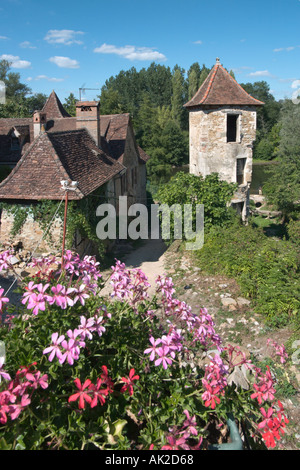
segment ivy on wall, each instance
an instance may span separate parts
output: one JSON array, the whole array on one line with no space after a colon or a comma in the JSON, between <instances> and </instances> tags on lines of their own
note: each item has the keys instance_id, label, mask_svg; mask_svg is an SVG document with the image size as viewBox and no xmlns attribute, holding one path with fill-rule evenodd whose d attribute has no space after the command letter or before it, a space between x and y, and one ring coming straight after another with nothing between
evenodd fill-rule
<instances>
[{"instance_id":1,"label":"ivy on wall","mask_svg":"<svg viewBox=\"0 0 300 470\"><path fill-rule=\"evenodd\" d=\"M100 188L91 196L78 201L69 201L68 206L66 230L66 249L71 249L76 248L75 244L79 234L81 239L87 239L92 242L100 258L104 257L105 247L103 241L98 238L96 232L96 226L98 222L96 215L96 209L99 204L105 202L105 191ZM19 204L0 203L0 209L6 211L8 215L13 217L13 222L10 233L13 239L22 229L28 217L32 218L35 223L36 221L44 234L58 209L57 216L63 223L64 217L64 211L65 207L64 203L59 206L60 201L42 200L44 201L33 202L25 205ZM52 228L50 227L46 234L45 238L50 244L53 243ZM61 242L63 234L61 230Z\"/></svg>"}]
</instances>

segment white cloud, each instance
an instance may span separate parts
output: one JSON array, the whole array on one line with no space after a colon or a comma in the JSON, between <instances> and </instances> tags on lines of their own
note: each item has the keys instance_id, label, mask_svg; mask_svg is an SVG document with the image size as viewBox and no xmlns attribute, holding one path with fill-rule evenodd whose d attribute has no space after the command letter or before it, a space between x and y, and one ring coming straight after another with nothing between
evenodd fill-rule
<instances>
[{"instance_id":1,"label":"white cloud","mask_svg":"<svg viewBox=\"0 0 300 470\"><path fill-rule=\"evenodd\" d=\"M8 54L4 54L0 56L0 60L6 60L11 63L11 67L14 68L22 69L31 67L31 62L25 60L21 60L19 56L15 56Z\"/></svg>"},{"instance_id":2,"label":"white cloud","mask_svg":"<svg viewBox=\"0 0 300 470\"><path fill-rule=\"evenodd\" d=\"M300 80L294 80L291 85L291 88L294 89L298 89L300 86Z\"/></svg>"},{"instance_id":3,"label":"white cloud","mask_svg":"<svg viewBox=\"0 0 300 470\"><path fill-rule=\"evenodd\" d=\"M281 79L280 77L279 82L282 83L291 83L295 81L297 79L293 78L291 78Z\"/></svg>"},{"instance_id":4,"label":"white cloud","mask_svg":"<svg viewBox=\"0 0 300 470\"><path fill-rule=\"evenodd\" d=\"M258 71L249 73L249 76L254 77L261 77L265 76L269 77L273 77L273 75L267 70L263 70L265 71Z\"/></svg>"},{"instance_id":5,"label":"white cloud","mask_svg":"<svg viewBox=\"0 0 300 470\"><path fill-rule=\"evenodd\" d=\"M109 45L104 43L103 45L94 49L94 53L111 54L115 54L120 56L129 60L153 61L158 60L166 60L165 55L157 51L152 48L131 46L128 45L123 47L117 47L113 45Z\"/></svg>"},{"instance_id":6,"label":"white cloud","mask_svg":"<svg viewBox=\"0 0 300 470\"><path fill-rule=\"evenodd\" d=\"M65 80L62 78L49 77L45 75L40 75L34 78L28 76L27 81L33 81L46 80L52 82L61 82Z\"/></svg>"},{"instance_id":7,"label":"white cloud","mask_svg":"<svg viewBox=\"0 0 300 470\"><path fill-rule=\"evenodd\" d=\"M8 40L9 38L5 36L0 36L0 40Z\"/></svg>"},{"instance_id":8,"label":"white cloud","mask_svg":"<svg viewBox=\"0 0 300 470\"><path fill-rule=\"evenodd\" d=\"M85 34L83 33L85 32L63 29L65 30L49 30L44 39L50 44L70 45L75 44L83 44L83 42L77 39L76 40L76 36Z\"/></svg>"},{"instance_id":9,"label":"white cloud","mask_svg":"<svg viewBox=\"0 0 300 470\"><path fill-rule=\"evenodd\" d=\"M20 47L25 48L32 49L36 49L36 46L33 46L29 41L25 41L21 43L20 42Z\"/></svg>"},{"instance_id":10,"label":"white cloud","mask_svg":"<svg viewBox=\"0 0 300 470\"><path fill-rule=\"evenodd\" d=\"M238 67L232 68L232 71L236 74L241 74L248 70L251 70L252 68L253 67L245 66L242 66Z\"/></svg>"},{"instance_id":11,"label":"white cloud","mask_svg":"<svg viewBox=\"0 0 300 470\"><path fill-rule=\"evenodd\" d=\"M288 47L284 47L275 49L273 49L273 53L274 52L289 51L288 52L293 50L300 46L292 46Z\"/></svg>"},{"instance_id":12,"label":"white cloud","mask_svg":"<svg viewBox=\"0 0 300 470\"><path fill-rule=\"evenodd\" d=\"M195 41L194 40L193 44L199 44L199 45L203 44L203 41L199 40Z\"/></svg>"},{"instance_id":13,"label":"white cloud","mask_svg":"<svg viewBox=\"0 0 300 470\"><path fill-rule=\"evenodd\" d=\"M77 60L71 59L67 57L58 56L54 56L49 59L49 61L55 64L59 67L64 68L73 68L71 69L79 68L79 63Z\"/></svg>"}]
</instances>

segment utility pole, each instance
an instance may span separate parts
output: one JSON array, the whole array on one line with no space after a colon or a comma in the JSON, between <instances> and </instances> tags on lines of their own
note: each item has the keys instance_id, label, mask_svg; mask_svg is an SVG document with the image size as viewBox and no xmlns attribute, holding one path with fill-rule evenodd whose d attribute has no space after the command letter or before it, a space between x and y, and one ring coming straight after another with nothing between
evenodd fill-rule
<instances>
[{"instance_id":1,"label":"utility pole","mask_svg":"<svg viewBox=\"0 0 300 470\"><path fill-rule=\"evenodd\" d=\"M78 183L76 181L72 181L69 187L68 182L69 181L63 180L62 182L61 180L62 189L66 192L65 201L64 222L63 233L62 250L61 267L61 271L63 271L64 265L64 254L65 248L66 228L67 219L68 201L68 192L71 191L75 191L77 188Z\"/></svg>"}]
</instances>

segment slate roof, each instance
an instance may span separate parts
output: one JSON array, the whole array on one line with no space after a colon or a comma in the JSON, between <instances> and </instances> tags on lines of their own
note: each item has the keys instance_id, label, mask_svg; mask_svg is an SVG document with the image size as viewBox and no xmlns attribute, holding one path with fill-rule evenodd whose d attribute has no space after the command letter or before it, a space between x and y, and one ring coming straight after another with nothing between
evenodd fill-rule
<instances>
[{"instance_id":1,"label":"slate roof","mask_svg":"<svg viewBox=\"0 0 300 470\"><path fill-rule=\"evenodd\" d=\"M61 180L78 181L78 190L69 192L69 199L81 199L91 193L123 170L123 165L109 156L99 149L86 129L81 129L74 131L51 133L44 132L39 135L6 179L0 185L0 198L8 199L40 200L45 199L58 200L62 198Z\"/></svg>"},{"instance_id":2,"label":"slate roof","mask_svg":"<svg viewBox=\"0 0 300 470\"><path fill-rule=\"evenodd\" d=\"M262 106L264 103L254 98L248 94L226 70L217 59L217 61L208 76L192 99L185 104L185 108L190 109L205 106L217 106L221 105L236 106Z\"/></svg>"}]
</instances>

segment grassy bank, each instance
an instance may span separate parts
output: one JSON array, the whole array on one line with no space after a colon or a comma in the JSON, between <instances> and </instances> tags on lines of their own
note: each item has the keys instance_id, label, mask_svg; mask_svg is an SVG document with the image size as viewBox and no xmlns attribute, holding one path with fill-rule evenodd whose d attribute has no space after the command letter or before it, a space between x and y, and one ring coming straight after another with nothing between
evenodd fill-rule
<instances>
[{"instance_id":1,"label":"grassy bank","mask_svg":"<svg viewBox=\"0 0 300 470\"><path fill-rule=\"evenodd\" d=\"M205 243L202 249L194 252L195 262L204 272L227 275L236 279L244 296L251 299L256 311L264 315L268 324L274 327L280 327L290 324L295 324L298 328L300 324L299 316L300 312L300 284L299 280L300 262L300 248L290 240L267 237L263 228L251 224L244 226L237 219L233 224L225 228L213 227L205 237Z\"/></svg>"}]
</instances>

